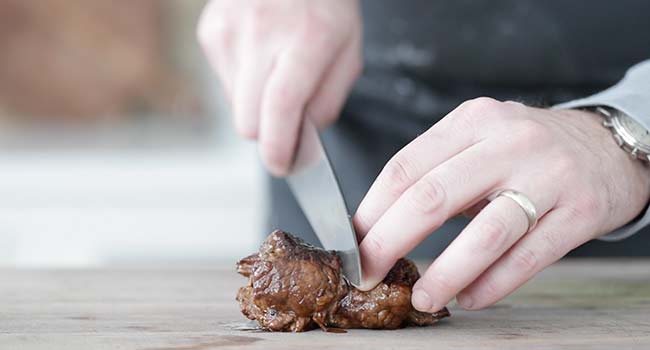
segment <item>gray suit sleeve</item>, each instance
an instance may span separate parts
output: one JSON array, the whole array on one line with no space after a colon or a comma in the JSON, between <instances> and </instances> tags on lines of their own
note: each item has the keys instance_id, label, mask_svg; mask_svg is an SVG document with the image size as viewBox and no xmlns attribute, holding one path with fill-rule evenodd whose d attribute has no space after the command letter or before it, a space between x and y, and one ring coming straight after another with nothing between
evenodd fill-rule
<instances>
[{"instance_id":1,"label":"gray suit sleeve","mask_svg":"<svg viewBox=\"0 0 650 350\"><path fill-rule=\"evenodd\" d=\"M576 108L598 106L606 106L616 109L625 113L650 130L650 59L638 64L630 68L620 82L606 90L586 98L571 101L552 107L560 109ZM634 234L650 224L650 208L648 208L642 216L630 223L600 238L605 241L615 241L624 239Z\"/></svg>"}]
</instances>

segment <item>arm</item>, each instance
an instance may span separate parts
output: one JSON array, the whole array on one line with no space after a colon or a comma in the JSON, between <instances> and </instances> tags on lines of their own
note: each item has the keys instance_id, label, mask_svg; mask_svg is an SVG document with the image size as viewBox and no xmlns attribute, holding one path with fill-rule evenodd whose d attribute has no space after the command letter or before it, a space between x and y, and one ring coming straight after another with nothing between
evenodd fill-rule
<instances>
[{"instance_id":1,"label":"arm","mask_svg":"<svg viewBox=\"0 0 650 350\"><path fill-rule=\"evenodd\" d=\"M354 219L356 230L362 238L360 245L364 273L368 279L366 288L379 281L398 258L405 255L449 218L466 211L476 214L472 221L431 265L413 288L412 303L420 311L437 311L455 297L460 305L468 309L479 309L493 304L518 288L540 271L583 243L602 236L628 224L644 211L650 196L650 168L621 149L596 113L571 109L539 109L512 102L502 102L487 98L478 98L463 103L396 154L378 176L360 205ZM642 113L648 81L631 73L636 87L624 82L625 92L609 101L631 113ZM484 200L491 194L504 189L511 189L524 193L536 208L539 223L531 230L525 212L514 200L499 196L490 202Z\"/></svg>"}]
</instances>

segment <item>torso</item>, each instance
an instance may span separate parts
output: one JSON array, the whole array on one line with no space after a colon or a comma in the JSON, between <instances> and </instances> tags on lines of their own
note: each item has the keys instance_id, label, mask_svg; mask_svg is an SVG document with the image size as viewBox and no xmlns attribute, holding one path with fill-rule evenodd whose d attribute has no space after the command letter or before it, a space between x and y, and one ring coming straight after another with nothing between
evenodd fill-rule
<instances>
[{"instance_id":1,"label":"torso","mask_svg":"<svg viewBox=\"0 0 650 350\"><path fill-rule=\"evenodd\" d=\"M620 79L628 67L650 57L650 2L638 0L609 1L605 0L543 1L525 0L451 1L413 0L406 1L368 0L362 2L364 22L366 72L353 92L353 98L363 98L364 102L388 103L416 117L435 120L466 99L483 95L504 99L515 99L538 105L547 105L584 96L603 89Z\"/></svg>"}]
</instances>

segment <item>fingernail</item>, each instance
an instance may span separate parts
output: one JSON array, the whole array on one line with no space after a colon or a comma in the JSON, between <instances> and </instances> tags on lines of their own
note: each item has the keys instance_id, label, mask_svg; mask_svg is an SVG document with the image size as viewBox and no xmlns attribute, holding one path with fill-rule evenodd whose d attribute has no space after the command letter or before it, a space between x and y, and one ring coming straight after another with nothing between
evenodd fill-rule
<instances>
[{"instance_id":1,"label":"fingernail","mask_svg":"<svg viewBox=\"0 0 650 350\"><path fill-rule=\"evenodd\" d=\"M287 175L288 171L287 167L276 163L271 162L267 162L266 165L267 169L271 175L275 176L276 177L282 177Z\"/></svg>"},{"instance_id":2,"label":"fingernail","mask_svg":"<svg viewBox=\"0 0 650 350\"><path fill-rule=\"evenodd\" d=\"M381 281L377 281L368 279L366 279L362 281L361 285L358 286L358 289L362 291L369 291L375 288Z\"/></svg>"},{"instance_id":3,"label":"fingernail","mask_svg":"<svg viewBox=\"0 0 650 350\"><path fill-rule=\"evenodd\" d=\"M413 290L412 297L412 304L414 308L420 311L431 311L432 301L428 293L424 289L418 288Z\"/></svg>"},{"instance_id":4,"label":"fingernail","mask_svg":"<svg viewBox=\"0 0 650 350\"><path fill-rule=\"evenodd\" d=\"M472 297L470 296L463 296L459 298L457 298L457 300L461 307L462 307L465 309L470 309L473 307L474 303L474 301Z\"/></svg>"}]
</instances>

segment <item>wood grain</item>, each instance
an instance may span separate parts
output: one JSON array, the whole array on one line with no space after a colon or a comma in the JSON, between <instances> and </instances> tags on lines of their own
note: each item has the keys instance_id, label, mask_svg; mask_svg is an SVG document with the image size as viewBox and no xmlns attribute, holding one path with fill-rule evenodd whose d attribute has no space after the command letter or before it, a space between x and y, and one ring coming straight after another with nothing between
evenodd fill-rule
<instances>
[{"instance_id":1,"label":"wood grain","mask_svg":"<svg viewBox=\"0 0 650 350\"><path fill-rule=\"evenodd\" d=\"M346 334L334 334L315 331L299 334L283 334L244 330L247 325L234 299L235 291L245 280L234 273L231 264L208 268L183 268L127 269L64 271L0 270L0 349L127 349L160 350L351 348L358 349L494 349L524 348L529 349L646 349L650 348L650 260L568 260L552 266L516 293L494 307L479 312L467 312L451 306L452 317L433 327L413 328L391 331L352 330Z\"/></svg>"}]
</instances>

